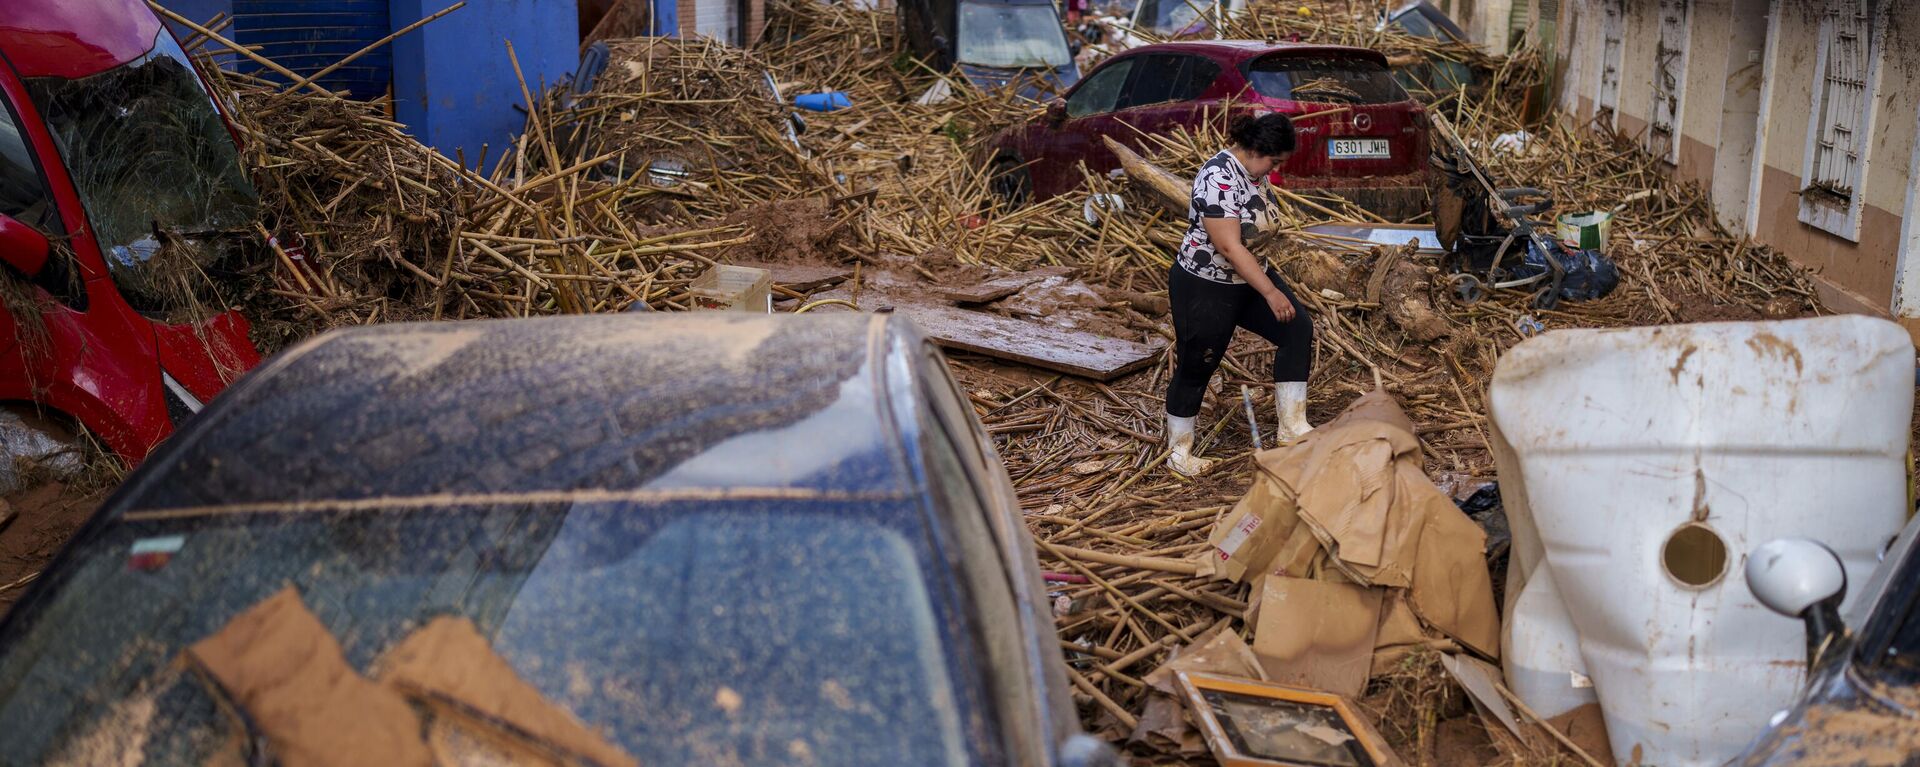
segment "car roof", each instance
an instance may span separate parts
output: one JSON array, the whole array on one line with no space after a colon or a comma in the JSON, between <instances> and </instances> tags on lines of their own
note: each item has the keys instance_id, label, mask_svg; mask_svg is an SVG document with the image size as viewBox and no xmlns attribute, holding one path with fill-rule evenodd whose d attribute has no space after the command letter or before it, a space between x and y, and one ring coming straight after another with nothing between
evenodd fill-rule
<instances>
[{"instance_id":1,"label":"car roof","mask_svg":"<svg viewBox=\"0 0 1920 767\"><path fill-rule=\"evenodd\" d=\"M85 77L139 58L152 48L162 23L141 0L5 0L0 3L0 51L21 77Z\"/></svg>"},{"instance_id":2,"label":"car roof","mask_svg":"<svg viewBox=\"0 0 1920 767\"><path fill-rule=\"evenodd\" d=\"M1139 46L1125 51L1122 56L1131 56L1152 53L1172 53L1207 54L1237 60L1251 59L1277 53L1323 54L1353 56L1385 62L1385 56L1377 51L1355 46L1250 40L1184 40Z\"/></svg>"},{"instance_id":3,"label":"car roof","mask_svg":"<svg viewBox=\"0 0 1920 767\"><path fill-rule=\"evenodd\" d=\"M709 311L389 325L334 331L284 352L228 390L149 460L109 506L109 513L179 509L375 505L397 499L532 497L563 499L681 497L723 499L729 494L811 498L906 499L917 485L902 429L914 430L912 385L919 337L907 320L872 314L766 315Z\"/></svg>"}]
</instances>

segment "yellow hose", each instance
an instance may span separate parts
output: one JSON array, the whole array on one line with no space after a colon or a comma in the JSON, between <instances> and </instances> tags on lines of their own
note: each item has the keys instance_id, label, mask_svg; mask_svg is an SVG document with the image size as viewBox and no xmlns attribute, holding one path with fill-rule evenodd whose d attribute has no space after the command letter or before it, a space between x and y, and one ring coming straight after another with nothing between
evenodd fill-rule
<instances>
[{"instance_id":1,"label":"yellow hose","mask_svg":"<svg viewBox=\"0 0 1920 767\"><path fill-rule=\"evenodd\" d=\"M823 299L804 304L793 312L796 314L804 313L820 306L837 304L846 306L856 311L860 311L859 307L851 301L845 299L832 298L828 299Z\"/></svg>"}]
</instances>

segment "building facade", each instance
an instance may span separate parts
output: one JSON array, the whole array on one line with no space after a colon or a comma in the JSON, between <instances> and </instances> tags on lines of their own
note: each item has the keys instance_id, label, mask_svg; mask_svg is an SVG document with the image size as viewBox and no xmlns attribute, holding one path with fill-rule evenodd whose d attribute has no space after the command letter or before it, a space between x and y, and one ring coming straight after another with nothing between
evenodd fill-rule
<instances>
[{"instance_id":1,"label":"building facade","mask_svg":"<svg viewBox=\"0 0 1920 767\"><path fill-rule=\"evenodd\" d=\"M1920 2L1905 0L1563 0L1542 10L1539 0L1528 0L1535 29L1554 36L1558 105L1576 119L1619 130L1665 160L1676 177L1706 188L1722 224L1781 251L1816 271L1827 304L1837 310L1894 316L1912 330L1920 330L1920 115Z\"/></svg>"}]
</instances>

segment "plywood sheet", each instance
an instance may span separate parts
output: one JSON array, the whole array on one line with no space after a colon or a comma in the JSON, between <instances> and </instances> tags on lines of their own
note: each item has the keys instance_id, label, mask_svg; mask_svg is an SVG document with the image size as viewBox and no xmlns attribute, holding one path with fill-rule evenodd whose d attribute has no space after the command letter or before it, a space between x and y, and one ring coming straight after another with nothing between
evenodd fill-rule
<instances>
[{"instance_id":1,"label":"plywood sheet","mask_svg":"<svg viewBox=\"0 0 1920 767\"><path fill-rule=\"evenodd\" d=\"M733 265L765 269L770 272L774 283L797 292L805 293L844 281L851 276L852 270L846 267L814 264L782 264L751 262L742 262Z\"/></svg>"},{"instance_id":2,"label":"plywood sheet","mask_svg":"<svg viewBox=\"0 0 1920 767\"><path fill-rule=\"evenodd\" d=\"M1164 343L1150 345L1029 321L952 307L911 304L898 306L895 311L910 318L930 337L943 346L977 353L1105 382L1145 367L1160 353Z\"/></svg>"},{"instance_id":3,"label":"plywood sheet","mask_svg":"<svg viewBox=\"0 0 1920 767\"><path fill-rule=\"evenodd\" d=\"M1070 274L1072 270L1066 267L1053 266L999 276L968 286L944 287L936 292L943 297L961 303L985 303L1009 296L1042 279Z\"/></svg>"}]
</instances>

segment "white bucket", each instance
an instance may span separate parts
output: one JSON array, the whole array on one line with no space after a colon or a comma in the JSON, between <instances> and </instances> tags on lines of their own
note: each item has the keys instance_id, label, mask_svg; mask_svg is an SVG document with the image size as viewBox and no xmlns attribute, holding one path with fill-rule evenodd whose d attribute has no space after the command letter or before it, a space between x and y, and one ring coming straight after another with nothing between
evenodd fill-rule
<instances>
[{"instance_id":1,"label":"white bucket","mask_svg":"<svg viewBox=\"0 0 1920 767\"><path fill-rule=\"evenodd\" d=\"M1842 556L1852 583L1863 583L1906 518L1905 457L1914 392L1914 349L1907 333L1891 322L1856 315L1779 322L1723 323L1628 329L1554 331L1516 345L1499 363L1492 383L1491 412L1509 453L1499 468L1515 542L1505 665L1519 695L1548 716L1580 695L1556 688L1540 672L1585 671L1603 708L1615 759L1668 767L1721 764L1738 753L1797 692L1804 680L1804 628L1759 606L1741 578L1746 552L1774 538L1797 536L1823 540ZM1577 635L1580 668L1573 668L1556 638Z\"/></svg>"}]
</instances>

